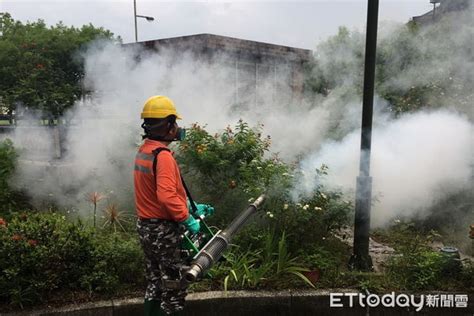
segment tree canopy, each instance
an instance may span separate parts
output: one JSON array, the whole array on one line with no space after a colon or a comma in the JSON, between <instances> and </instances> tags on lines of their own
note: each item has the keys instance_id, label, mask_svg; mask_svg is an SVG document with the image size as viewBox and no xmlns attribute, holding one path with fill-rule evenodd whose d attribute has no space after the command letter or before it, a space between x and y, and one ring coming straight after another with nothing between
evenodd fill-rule
<instances>
[{"instance_id":1,"label":"tree canopy","mask_svg":"<svg viewBox=\"0 0 474 316\"><path fill-rule=\"evenodd\" d=\"M433 23L421 26L412 22L398 26L389 32L381 32L377 42L377 49L375 89L378 95L389 102L391 110L396 114L428 108L453 107L462 112L472 115L473 81L474 61L472 51L472 40L474 30L471 26L472 14L467 10L451 15L447 15ZM363 84L365 34L359 31L350 31L344 27L340 27L338 34L319 44L313 62L307 64L306 87L312 92L325 95L338 88L351 95L361 95Z\"/></svg>"},{"instance_id":2,"label":"tree canopy","mask_svg":"<svg viewBox=\"0 0 474 316\"><path fill-rule=\"evenodd\" d=\"M84 74L83 61L80 52L85 49L87 44L98 39L120 40L120 38L114 38L113 33L101 27L97 28L91 24L85 25L80 28L66 26L61 22L53 26L48 27L43 20L24 23L14 20L9 13L0 13L0 112L12 113L20 105L29 110L38 110L45 116L56 119L82 95L81 80Z\"/></svg>"}]
</instances>

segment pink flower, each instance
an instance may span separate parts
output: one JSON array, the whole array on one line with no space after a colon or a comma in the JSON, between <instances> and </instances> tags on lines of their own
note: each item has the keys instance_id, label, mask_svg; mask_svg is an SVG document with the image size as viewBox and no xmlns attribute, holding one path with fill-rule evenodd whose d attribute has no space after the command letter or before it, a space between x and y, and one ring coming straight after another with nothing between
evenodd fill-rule
<instances>
[{"instance_id":1,"label":"pink flower","mask_svg":"<svg viewBox=\"0 0 474 316\"><path fill-rule=\"evenodd\" d=\"M31 239L27 241L30 246L36 246L38 243L38 241L36 240Z\"/></svg>"}]
</instances>

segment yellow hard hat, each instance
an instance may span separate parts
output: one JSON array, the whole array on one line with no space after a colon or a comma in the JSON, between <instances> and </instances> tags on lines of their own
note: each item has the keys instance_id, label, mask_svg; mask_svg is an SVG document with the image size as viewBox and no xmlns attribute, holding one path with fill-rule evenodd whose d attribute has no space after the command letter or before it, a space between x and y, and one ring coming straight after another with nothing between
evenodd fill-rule
<instances>
[{"instance_id":1,"label":"yellow hard hat","mask_svg":"<svg viewBox=\"0 0 474 316\"><path fill-rule=\"evenodd\" d=\"M141 115L141 119L150 118L165 118L171 115L175 115L177 119L181 119L181 116L177 113L176 108L172 100L165 96L157 95L158 96L153 96L146 100Z\"/></svg>"}]
</instances>

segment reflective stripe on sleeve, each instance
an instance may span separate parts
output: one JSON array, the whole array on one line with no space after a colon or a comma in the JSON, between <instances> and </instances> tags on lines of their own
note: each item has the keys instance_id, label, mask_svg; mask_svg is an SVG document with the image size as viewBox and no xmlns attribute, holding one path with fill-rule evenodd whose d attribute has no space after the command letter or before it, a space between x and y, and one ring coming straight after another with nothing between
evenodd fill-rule
<instances>
[{"instance_id":1,"label":"reflective stripe on sleeve","mask_svg":"<svg viewBox=\"0 0 474 316\"><path fill-rule=\"evenodd\" d=\"M151 174L151 173L150 169L146 167L141 165L135 164L134 170L137 171L139 171L147 174Z\"/></svg>"},{"instance_id":2,"label":"reflective stripe on sleeve","mask_svg":"<svg viewBox=\"0 0 474 316\"><path fill-rule=\"evenodd\" d=\"M148 154L140 152L138 152L136 156L136 159L149 161L153 161L154 157L154 155L152 154Z\"/></svg>"}]
</instances>

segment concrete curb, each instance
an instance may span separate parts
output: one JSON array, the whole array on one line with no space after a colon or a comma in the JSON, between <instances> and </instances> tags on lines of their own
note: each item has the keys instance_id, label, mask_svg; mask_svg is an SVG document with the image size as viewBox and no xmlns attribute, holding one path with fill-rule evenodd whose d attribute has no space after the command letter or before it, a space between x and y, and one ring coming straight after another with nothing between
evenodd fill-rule
<instances>
[{"instance_id":1,"label":"concrete curb","mask_svg":"<svg viewBox=\"0 0 474 316\"><path fill-rule=\"evenodd\" d=\"M186 299L187 305L186 316L211 316L215 315L235 316L290 315L294 316L321 315L335 316L358 315L383 315L387 316L396 315L415 315L414 308L389 308L379 307L367 309L356 305L352 308L348 307L348 300L343 299L345 308L329 307L329 293L353 293L358 291L351 289L332 289L330 290L311 290L263 291L230 291L226 292L220 291L193 293L189 294ZM104 316L134 316L143 314L143 298L110 300L65 306L60 308L43 309L34 311L26 311L11 313L0 313L0 316L89 316L95 315ZM423 309L416 315L474 315L474 294L469 293L469 306L465 308L451 308Z\"/></svg>"}]
</instances>

